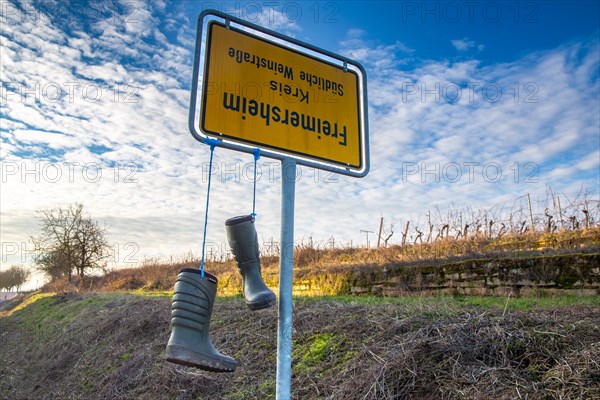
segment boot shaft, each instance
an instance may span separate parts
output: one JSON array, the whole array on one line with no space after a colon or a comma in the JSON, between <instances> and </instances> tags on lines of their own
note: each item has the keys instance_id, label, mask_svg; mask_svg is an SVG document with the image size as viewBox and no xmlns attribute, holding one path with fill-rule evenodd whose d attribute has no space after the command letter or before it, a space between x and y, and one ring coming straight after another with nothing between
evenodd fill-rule
<instances>
[{"instance_id":1,"label":"boot shaft","mask_svg":"<svg viewBox=\"0 0 600 400\"><path fill-rule=\"evenodd\" d=\"M254 218L250 215L232 217L225 222L228 241L231 250L234 255L239 267L243 268L243 264L257 262L259 258L258 238L254 223Z\"/></svg>"},{"instance_id":2,"label":"boot shaft","mask_svg":"<svg viewBox=\"0 0 600 400\"><path fill-rule=\"evenodd\" d=\"M205 273L203 279L200 271L195 269L183 269L179 274L175 284L174 293L172 304L171 322L171 326L190 329L196 332L200 340L207 340L211 316L217 289L217 278L211 274Z\"/></svg>"}]
</instances>

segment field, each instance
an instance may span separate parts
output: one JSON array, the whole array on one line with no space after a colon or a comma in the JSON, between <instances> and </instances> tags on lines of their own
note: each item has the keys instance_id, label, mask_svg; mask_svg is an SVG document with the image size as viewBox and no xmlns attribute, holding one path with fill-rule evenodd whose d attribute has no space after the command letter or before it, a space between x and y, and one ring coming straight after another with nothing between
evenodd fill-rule
<instances>
[{"instance_id":1,"label":"field","mask_svg":"<svg viewBox=\"0 0 600 400\"><path fill-rule=\"evenodd\" d=\"M528 232L497 236L477 235L463 239L439 238L430 242L370 248L321 248L301 243L295 250L295 282L313 288L294 298L292 399L600 399L600 297L598 293L600 226L587 228L552 232ZM170 261L150 260L137 268L118 270L81 280L52 282L39 292L23 295L0 307L0 397L8 399L262 399L275 398L277 307L253 313L246 308L240 295L240 278L231 259L211 260L206 268L219 277L219 290L210 330L215 347L238 360L238 370L232 374L216 374L170 364L163 360L169 333L170 302L173 283L179 268L197 266L198 261L190 258ZM407 280L408 292L373 291L374 284L396 272L402 276L422 276L432 271L444 271L444 277L457 285L448 288ZM505 295L471 296L464 293L481 289L473 277L478 264L487 282L508 268L514 279ZM278 257L266 254L262 258L263 274L269 286L277 286ZM359 284L370 289L362 293L354 290ZM459 286L461 276L472 276Z\"/></svg>"},{"instance_id":2,"label":"field","mask_svg":"<svg viewBox=\"0 0 600 400\"><path fill-rule=\"evenodd\" d=\"M544 298L511 298L447 296L390 298L360 297L296 298L294 310L293 393L295 399L592 399L600 396L600 297L564 295ZM96 399L263 399L275 397L276 309L251 313L239 297L221 297L216 303L211 332L216 348L238 360L238 370L232 374L215 374L170 364L162 360L169 333L169 295L112 293L92 294L37 294L1 320L0 374L0 397L10 399L50 399L63 398Z\"/></svg>"}]
</instances>

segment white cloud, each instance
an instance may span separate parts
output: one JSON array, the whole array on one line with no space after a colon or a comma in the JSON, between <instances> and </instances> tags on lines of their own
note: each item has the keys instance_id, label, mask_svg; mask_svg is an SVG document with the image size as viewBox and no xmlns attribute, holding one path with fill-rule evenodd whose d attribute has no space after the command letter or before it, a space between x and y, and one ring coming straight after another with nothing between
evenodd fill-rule
<instances>
[{"instance_id":1,"label":"white cloud","mask_svg":"<svg viewBox=\"0 0 600 400\"><path fill-rule=\"evenodd\" d=\"M366 36L366 31L362 29L356 28L352 28L347 31L346 36L347 39L361 39Z\"/></svg>"},{"instance_id":2,"label":"white cloud","mask_svg":"<svg viewBox=\"0 0 600 400\"><path fill-rule=\"evenodd\" d=\"M560 165L556 166L553 170L549 172L548 176L555 179L564 178L568 178L577 175L578 173L585 172L596 171L596 176L600 181L600 159L600 155L597 151L593 151L585 156L578 162L571 165Z\"/></svg>"},{"instance_id":3,"label":"white cloud","mask_svg":"<svg viewBox=\"0 0 600 400\"><path fill-rule=\"evenodd\" d=\"M29 144L39 144L48 146L55 150L66 148L72 148L77 147L80 143L75 137L62 133L58 133L46 131L38 131L30 129L22 130L24 129L17 129L12 132L13 137L18 141Z\"/></svg>"},{"instance_id":4,"label":"white cloud","mask_svg":"<svg viewBox=\"0 0 600 400\"><path fill-rule=\"evenodd\" d=\"M384 71L387 69L394 68L405 62L399 57L405 57L415 51L409 48L403 43L399 41L389 45L373 42L363 39L366 33L365 31L358 29L351 29L346 34L346 38L340 42L341 49L340 53L365 65L373 66L375 70Z\"/></svg>"},{"instance_id":5,"label":"white cloud","mask_svg":"<svg viewBox=\"0 0 600 400\"><path fill-rule=\"evenodd\" d=\"M467 38L465 38L461 39L451 40L451 44L456 50L460 52L464 52L474 48L480 51L484 50L485 46L481 44L478 44L474 41Z\"/></svg>"},{"instance_id":6,"label":"white cloud","mask_svg":"<svg viewBox=\"0 0 600 400\"><path fill-rule=\"evenodd\" d=\"M274 31L278 31L293 37L297 33L302 31L301 27L295 20L290 18L286 13L270 7L258 7L259 11L249 12L245 17L245 19L257 25L263 26Z\"/></svg>"},{"instance_id":7,"label":"white cloud","mask_svg":"<svg viewBox=\"0 0 600 400\"><path fill-rule=\"evenodd\" d=\"M148 7L153 3L136 0L119 0L120 5L124 10L122 13L122 19L120 19L127 32L135 35L145 37L155 33L155 27L159 21L152 14L152 10ZM160 8L164 7L164 4L158 3L154 3L155 7Z\"/></svg>"}]
</instances>

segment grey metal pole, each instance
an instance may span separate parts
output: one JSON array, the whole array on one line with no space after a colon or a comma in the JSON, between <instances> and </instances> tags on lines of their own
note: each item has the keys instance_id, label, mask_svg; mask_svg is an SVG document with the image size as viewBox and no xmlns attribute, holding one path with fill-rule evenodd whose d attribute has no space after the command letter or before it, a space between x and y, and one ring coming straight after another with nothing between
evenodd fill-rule
<instances>
[{"instance_id":1,"label":"grey metal pole","mask_svg":"<svg viewBox=\"0 0 600 400\"><path fill-rule=\"evenodd\" d=\"M276 390L276 400L291 400L291 365L292 343L292 311L293 265L294 239L294 222L296 161L285 157L282 161L282 193L281 226L280 268L279 291L279 311Z\"/></svg>"}]
</instances>

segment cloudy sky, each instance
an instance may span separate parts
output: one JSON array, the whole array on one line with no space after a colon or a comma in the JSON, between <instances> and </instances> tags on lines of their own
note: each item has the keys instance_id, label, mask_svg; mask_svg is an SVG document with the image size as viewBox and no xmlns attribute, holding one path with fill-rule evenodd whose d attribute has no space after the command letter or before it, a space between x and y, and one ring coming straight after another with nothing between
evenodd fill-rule
<instances>
[{"instance_id":1,"label":"cloudy sky","mask_svg":"<svg viewBox=\"0 0 600 400\"><path fill-rule=\"evenodd\" d=\"M597 204L599 194L600 144L599 4L595 1L459 2L384 1L378 2L206 2L194 1L18 2L2 0L1 5L1 217L2 266L30 262L28 237L37 231L36 211L80 201L94 218L106 224L115 247L114 265L123 265L149 257L175 257L200 252L208 171L209 148L193 139L187 127L196 20L202 9L215 8L361 62L368 72L371 172L362 180L300 167L296 193L296 241L305 241L365 244L365 230L376 231L383 216L387 231L394 220L396 232L408 220L423 223L426 211L436 209L441 217L451 210L510 210L529 193L537 212L551 191L566 202L583 192ZM207 235L213 250L225 249L224 219L252 211L252 155L217 148ZM257 189L257 227L263 243L279 237L280 195L279 163L263 157L259 162Z\"/></svg>"}]
</instances>

